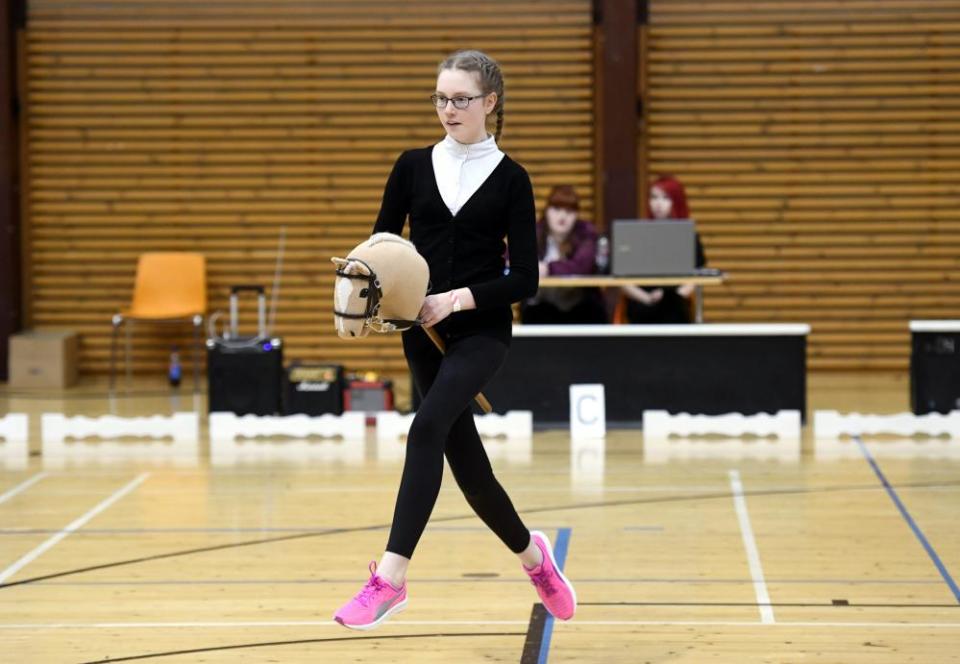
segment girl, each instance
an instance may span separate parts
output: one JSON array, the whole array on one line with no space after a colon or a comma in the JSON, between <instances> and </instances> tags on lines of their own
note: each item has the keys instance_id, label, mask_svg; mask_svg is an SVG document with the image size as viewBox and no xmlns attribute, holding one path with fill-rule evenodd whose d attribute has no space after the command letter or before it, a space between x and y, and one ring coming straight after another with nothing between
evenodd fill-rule
<instances>
[{"instance_id":1,"label":"girl","mask_svg":"<svg viewBox=\"0 0 960 664\"><path fill-rule=\"evenodd\" d=\"M537 224L539 276L558 275L590 275L597 272L596 256L598 234L592 223L579 218L579 197L571 185L558 185L550 192L543 217ZM528 324L603 324L608 322L605 307L599 290L595 288L561 288L541 288L535 297L526 301L522 313L522 322Z\"/></svg>"},{"instance_id":2,"label":"girl","mask_svg":"<svg viewBox=\"0 0 960 664\"><path fill-rule=\"evenodd\" d=\"M496 373L506 356L511 337L512 303L534 295L538 282L534 200L528 173L497 147L504 120L503 78L498 63L479 51L458 51L439 65L436 92L430 97L447 137L435 145L403 152L397 160L386 184L382 205L373 231L400 234L409 215L411 240L429 264L432 292L426 297L419 315L425 327L434 327L446 344L446 355L441 355L423 331L415 328L402 333L404 353L422 401L408 434L406 456L388 542L379 564L371 562L369 579L361 591L337 611L333 619L352 629L372 629L407 605L407 567L437 499L442 479L444 455L470 507L520 560L547 610L561 620L571 619L577 604L573 587L555 565L551 545L545 534L527 529L493 472L473 420L471 402ZM509 243L512 267L504 274L505 235ZM496 135L486 133L486 118L496 113Z\"/></svg>"},{"instance_id":3,"label":"girl","mask_svg":"<svg viewBox=\"0 0 960 664\"><path fill-rule=\"evenodd\" d=\"M685 284L678 287L672 287L648 289L630 285L621 287L627 298L626 317L630 323L641 324L683 324L691 322L689 299L695 290L692 284ZM662 175L651 185L648 202L647 217L658 220L675 219L689 219L689 211L683 185L675 178L669 175ZM706 266L706 256L698 233L696 239L696 268Z\"/></svg>"}]
</instances>

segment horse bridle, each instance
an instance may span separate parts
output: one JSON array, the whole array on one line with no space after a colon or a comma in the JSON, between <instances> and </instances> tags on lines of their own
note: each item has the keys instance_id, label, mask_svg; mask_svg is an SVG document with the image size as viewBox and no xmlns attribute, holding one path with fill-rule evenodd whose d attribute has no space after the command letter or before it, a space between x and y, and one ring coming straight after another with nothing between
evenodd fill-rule
<instances>
[{"instance_id":1,"label":"horse bridle","mask_svg":"<svg viewBox=\"0 0 960 664\"><path fill-rule=\"evenodd\" d=\"M373 330L379 332L390 332L398 330L405 330L420 324L420 320L392 319L383 319L379 313L380 306L383 293L380 281L372 267L364 261L358 258L348 257L346 264L335 271L337 276L355 280L366 281L367 285L360 291L359 296L367 301L364 313L360 314L337 311L335 307L333 312L336 317L355 320L362 319ZM366 268L369 274L365 275L348 273L345 270L350 261L355 261Z\"/></svg>"}]
</instances>

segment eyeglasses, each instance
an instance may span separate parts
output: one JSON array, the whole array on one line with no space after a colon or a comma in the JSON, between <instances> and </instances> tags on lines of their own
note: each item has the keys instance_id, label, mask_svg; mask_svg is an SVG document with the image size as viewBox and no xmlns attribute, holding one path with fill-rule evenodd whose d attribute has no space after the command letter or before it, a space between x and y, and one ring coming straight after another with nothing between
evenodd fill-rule
<instances>
[{"instance_id":1,"label":"eyeglasses","mask_svg":"<svg viewBox=\"0 0 960 664\"><path fill-rule=\"evenodd\" d=\"M466 97L460 96L458 97L448 98L442 95L432 94L430 98L435 107L439 109L445 109L448 101L451 101L456 109L463 110L467 108L472 100L483 98L488 95L483 94L474 96Z\"/></svg>"}]
</instances>

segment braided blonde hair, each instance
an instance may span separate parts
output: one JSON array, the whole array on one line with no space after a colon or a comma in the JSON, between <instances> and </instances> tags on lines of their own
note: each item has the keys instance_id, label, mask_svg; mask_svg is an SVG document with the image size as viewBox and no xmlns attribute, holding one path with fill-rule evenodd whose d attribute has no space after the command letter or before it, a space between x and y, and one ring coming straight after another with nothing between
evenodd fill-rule
<instances>
[{"instance_id":1,"label":"braided blonde hair","mask_svg":"<svg viewBox=\"0 0 960 664\"><path fill-rule=\"evenodd\" d=\"M504 87L502 73L498 62L481 51L475 50L461 50L451 54L441 62L438 68L438 73L447 69L453 69L478 73L482 94L487 95L494 92L497 94L497 100L494 110L496 114L496 121L495 140L499 142L504 122Z\"/></svg>"}]
</instances>

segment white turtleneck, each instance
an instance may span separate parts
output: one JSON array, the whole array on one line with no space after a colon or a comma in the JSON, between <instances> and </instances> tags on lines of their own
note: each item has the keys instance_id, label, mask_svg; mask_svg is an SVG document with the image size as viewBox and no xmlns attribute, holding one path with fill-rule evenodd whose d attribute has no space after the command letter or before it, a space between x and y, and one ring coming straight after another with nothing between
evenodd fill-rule
<instances>
[{"instance_id":1,"label":"white turtleneck","mask_svg":"<svg viewBox=\"0 0 960 664\"><path fill-rule=\"evenodd\" d=\"M488 136L485 140L472 144L462 144L448 135L432 149L432 164L439 192L452 215L456 215L465 202L470 198L490 175L505 155L498 147L493 136Z\"/></svg>"}]
</instances>

